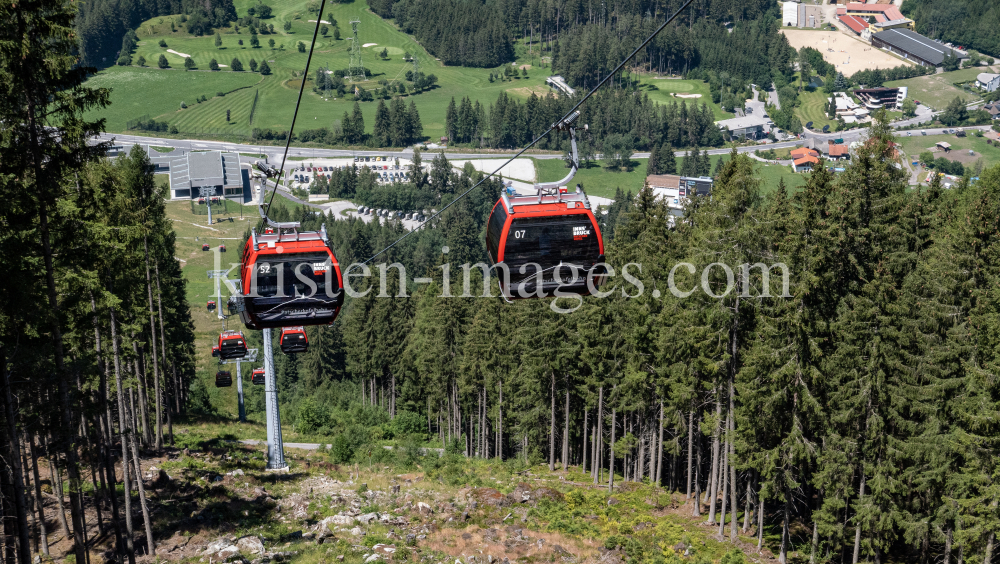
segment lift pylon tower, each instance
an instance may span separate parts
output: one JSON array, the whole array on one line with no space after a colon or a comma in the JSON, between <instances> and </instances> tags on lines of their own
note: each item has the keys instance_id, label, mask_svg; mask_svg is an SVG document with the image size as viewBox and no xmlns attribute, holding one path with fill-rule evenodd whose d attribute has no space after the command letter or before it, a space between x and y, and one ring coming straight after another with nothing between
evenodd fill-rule
<instances>
[{"instance_id":1,"label":"lift pylon tower","mask_svg":"<svg viewBox=\"0 0 1000 564\"><path fill-rule=\"evenodd\" d=\"M208 226L212 225L211 200L215 195L215 187L199 187L200 197L204 198L207 206L208 206Z\"/></svg>"},{"instance_id":2,"label":"lift pylon tower","mask_svg":"<svg viewBox=\"0 0 1000 564\"><path fill-rule=\"evenodd\" d=\"M242 381L241 362L256 362L258 354L258 349L248 349L247 353L244 357L231 360L221 360L218 364L227 364L235 362L237 378L236 377L238 399L239 421L246 422L246 415L243 390Z\"/></svg>"},{"instance_id":3,"label":"lift pylon tower","mask_svg":"<svg viewBox=\"0 0 1000 564\"><path fill-rule=\"evenodd\" d=\"M267 328L262 330L263 336L265 380L265 397L267 436L267 470L282 470L287 468L283 453L283 443L281 433L280 415L278 406L271 329Z\"/></svg>"},{"instance_id":4,"label":"lift pylon tower","mask_svg":"<svg viewBox=\"0 0 1000 564\"><path fill-rule=\"evenodd\" d=\"M350 59L348 73L349 78L353 82L361 82L367 80L362 61L361 48L361 44L358 37L358 26L361 20L355 19L350 21L352 28L353 36L350 51Z\"/></svg>"}]
</instances>

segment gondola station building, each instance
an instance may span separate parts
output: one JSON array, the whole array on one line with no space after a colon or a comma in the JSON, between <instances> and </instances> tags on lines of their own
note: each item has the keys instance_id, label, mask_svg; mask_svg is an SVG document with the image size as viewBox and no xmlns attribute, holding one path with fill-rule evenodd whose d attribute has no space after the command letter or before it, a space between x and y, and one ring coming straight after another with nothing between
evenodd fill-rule
<instances>
[{"instance_id":1,"label":"gondola station building","mask_svg":"<svg viewBox=\"0 0 1000 564\"><path fill-rule=\"evenodd\" d=\"M249 177L241 167L238 152L205 151L203 152L190 152L180 156L150 157L159 172L169 172L170 182L170 198L176 200L193 199L202 196L202 188L208 188L212 196L240 199L249 191Z\"/></svg>"}]
</instances>

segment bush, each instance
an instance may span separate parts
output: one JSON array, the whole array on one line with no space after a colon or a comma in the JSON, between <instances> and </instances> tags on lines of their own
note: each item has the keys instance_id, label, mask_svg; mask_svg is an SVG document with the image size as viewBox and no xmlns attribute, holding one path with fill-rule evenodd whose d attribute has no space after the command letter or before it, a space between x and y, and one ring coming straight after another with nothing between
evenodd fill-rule
<instances>
[{"instance_id":1,"label":"bush","mask_svg":"<svg viewBox=\"0 0 1000 564\"><path fill-rule=\"evenodd\" d=\"M158 67L162 69L168 68L169 67L169 63L165 56L161 54L159 57L158 62Z\"/></svg>"},{"instance_id":2,"label":"bush","mask_svg":"<svg viewBox=\"0 0 1000 564\"><path fill-rule=\"evenodd\" d=\"M213 58L213 59L210 60L209 66L210 70L214 71L218 71L219 70L219 66L217 60Z\"/></svg>"},{"instance_id":3,"label":"bush","mask_svg":"<svg viewBox=\"0 0 1000 564\"><path fill-rule=\"evenodd\" d=\"M186 109L187 107L186 103L183 100L180 104L180 108L182 109Z\"/></svg>"},{"instance_id":4,"label":"bush","mask_svg":"<svg viewBox=\"0 0 1000 564\"><path fill-rule=\"evenodd\" d=\"M298 52L303 53L307 52L306 51L306 46L303 42L299 41L297 44L297 48Z\"/></svg>"},{"instance_id":5,"label":"bush","mask_svg":"<svg viewBox=\"0 0 1000 564\"><path fill-rule=\"evenodd\" d=\"M342 464L350 462L353 458L354 451L350 446L348 439L342 434L341 434L334 437L331 444L330 455L331 462L338 464Z\"/></svg>"},{"instance_id":6,"label":"bush","mask_svg":"<svg viewBox=\"0 0 1000 564\"><path fill-rule=\"evenodd\" d=\"M167 48L168 46L165 40L166 39L161 39L158 44L161 48Z\"/></svg>"},{"instance_id":7,"label":"bush","mask_svg":"<svg viewBox=\"0 0 1000 564\"><path fill-rule=\"evenodd\" d=\"M185 69L190 70L195 68L195 64L191 57L186 57L184 61L184 65Z\"/></svg>"},{"instance_id":8,"label":"bush","mask_svg":"<svg viewBox=\"0 0 1000 564\"><path fill-rule=\"evenodd\" d=\"M426 420L422 415L407 411L399 411L392 421L393 432L397 436L421 436L426 434Z\"/></svg>"}]
</instances>

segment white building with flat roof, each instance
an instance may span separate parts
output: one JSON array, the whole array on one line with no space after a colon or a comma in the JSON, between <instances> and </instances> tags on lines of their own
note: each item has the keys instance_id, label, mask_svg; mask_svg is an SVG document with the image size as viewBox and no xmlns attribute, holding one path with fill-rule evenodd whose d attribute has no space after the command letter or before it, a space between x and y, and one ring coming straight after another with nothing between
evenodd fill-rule
<instances>
[{"instance_id":1,"label":"white building with flat roof","mask_svg":"<svg viewBox=\"0 0 1000 564\"><path fill-rule=\"evenodd\" d=\"M187 199L200 197L202 188L210 188L215 196L227 197L243 195L244 181L238 153L217 151L207 151L203 152L190 152L184 155L170 159L169 168L171 199Z\"/></svg>"},{"instance_id":2,"label":"white building with flat roof","mask_svg":"<svg viewBox=\"0 0 1000 564\"><path fill-rule=\"evenodd\" d=\"M980 73L977 77L976 86L981 89L985 90L987 92L993 92L1000 88L1000 74L984 73Z\"/></svg>"}]
</instances>

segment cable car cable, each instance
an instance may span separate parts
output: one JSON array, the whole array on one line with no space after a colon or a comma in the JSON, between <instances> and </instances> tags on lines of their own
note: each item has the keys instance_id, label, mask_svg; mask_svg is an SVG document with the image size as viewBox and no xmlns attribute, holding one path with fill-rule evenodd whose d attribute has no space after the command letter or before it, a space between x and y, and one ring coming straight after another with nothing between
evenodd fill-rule
<instances>
[{"instance_id":1,"label":"cable car cable","mask_svg":"<svg viewBox=\"0 0 1000 564\"><path fill-rule=\"evenodd\" d=\"M520 156L553 130L565 123L579 107L599 89L612 78L634 57L654 39L668 25L685 9L694 1L688 0L672 15L666 20L646 39L637 47L603 79L577 102L562 118L552 125L494 171L487 174L478 182L454 199L415 228L408 232L368 259L360 265L366 265L373 260L391 249L400 242L441 214L450 207L477 188L489 178L498 174L502 169Z\"/></svg>"},{"instance_id":2,"label":"cable car cable","mask_svg":"<svg viewBox=\"0 0 1000 564\"><path fill-rule=\"evenodd\" d=\"M292 122L287 137L282 160L281 167L275 180L275 186L267 205L267 209L269 212L275 194L278 190L281 178L285 171L285 165L290 144L293 137L294 128L304 90L305 85L308 79L308 73L315 44L322 21L322 16L326 0L321 0L313 37L311 42L306 64L301 83L296 104L294 109ZM263 217L258 224L258 230L263 227L265 221ZM263 183L265 191L267 187L267 178L265 177Z\"/></svg>"}]
</instances>

